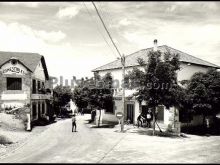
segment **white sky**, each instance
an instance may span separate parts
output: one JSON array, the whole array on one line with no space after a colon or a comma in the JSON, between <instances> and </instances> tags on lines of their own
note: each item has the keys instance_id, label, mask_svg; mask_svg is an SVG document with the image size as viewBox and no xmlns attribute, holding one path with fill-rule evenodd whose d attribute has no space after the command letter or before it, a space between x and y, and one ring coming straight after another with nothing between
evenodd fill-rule
<instances>
[{"instance_id":1,"label":"white sky","mask_svg":"<svg viewBox=\"0 0 220 165\"><path fill-rule=\"evenodd\" d=\"M35 52L44 55L50 76L62 76L68 80L73 76L79 78L93 75L91 70L117 59L118 55L111 43L93 7L91 2L52 2L0 2L0 51ZM127 55L145 48L152 47L154 38L158 40L158 45L167 45L218 65L220 65L220 2L122 2L106 2L95 2L114 40L118 46L121 53Z\"/></svg>"}]
</instances>

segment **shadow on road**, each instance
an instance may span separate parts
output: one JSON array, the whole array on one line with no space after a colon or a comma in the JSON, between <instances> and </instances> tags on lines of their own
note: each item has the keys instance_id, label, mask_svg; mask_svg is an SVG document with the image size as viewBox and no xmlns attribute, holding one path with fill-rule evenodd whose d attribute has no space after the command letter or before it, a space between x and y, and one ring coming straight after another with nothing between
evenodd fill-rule
<instances>
[{"instance_id":1,"label":"shadow on road","mask_svg":"<svg viewBox=\"0 0 220 165\"><path fill-rule=\"evenodd\" d=\"M95 125L90 127L91 128L114 128L116 126L114 125L102 124L104 125L100 125L99 127Z\"/></svg>"},{"instance_id":2,"label":"shadow on road","mask_svg":"<svg viewBox=\"0 0 220 165\"><path fill-rule=\"evenodd\" d=\"M33 128L37 126L44 126L56 123L58 121L56 120L47 122L49 121L45 120L42 120L40 119L32 123L32 128Z\"/></svg>"},{"instance_id":3,"label":"shadow on road","mask_svg":"<svg viewBox=\"0 0 220 165\"><path fill-rule=\"evenodd\" d=\"M175 138L188 138L186 135L182 134L179 135L167 132L161 132L157 130L155 130L155 134L154 136L162 137ZM140 135L144 135L153 136L153 130L151 129L143 130L139 129L141 130L134 130L129 133L135 133Z\"/></svg>"}]
</instances>

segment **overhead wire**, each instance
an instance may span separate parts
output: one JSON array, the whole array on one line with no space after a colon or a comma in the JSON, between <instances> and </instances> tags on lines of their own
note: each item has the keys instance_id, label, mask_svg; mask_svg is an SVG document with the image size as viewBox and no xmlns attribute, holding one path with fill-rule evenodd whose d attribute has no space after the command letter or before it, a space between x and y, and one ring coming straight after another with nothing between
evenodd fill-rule
<instances>
[{"instance_id":1,"label":"overhead wire","mask_svg":"<svg viewBox=\"0 0 220 165\"><path fill-rule=\"evenodd\" d=\"M108 30L99 12L94 2L92 0L92 3L101 21L109 37L111 41L118 53L121 58L122 58L122 56L118 48L112 38L109 31Z\"/></svg>"},{"instance_id":2,"label":"overhead wire","mask_svg":"<svg viewBox=\"0 0 220 165\"><path fill-rule=\"evenodd\" d=\"M113 26L114 24L112 18L111 20L112 16L109 11L110 10L104 10L104 13L103 10L104 6L104 2L100 2L102 1L95 3L97 4L97 8L98 8L103 17L103 19L104 17L106 21L105 22L107 27ZM111 31L112 36L118 36L114 30ZM117 45L120 49L120 42L117 40L118 44ZM118 37L117 37L118 39L120 38ZM110 32L110 29L109 30Z\"/></svg>"},{"instance_id":3,"label":"overhead wire","mask_svg":"<svg viewBox=\"0 0 220 165\"><path fill-rule=\"evenodd\" d=\"M83 4L87 12L87 13L95 23L98 31L101 35L105 42L107 44L111 51L113 55L117 58L117 56L108 42L105 37L102 33L98 25L97 20L95 20L92 14L89 10L85 3L83 1Z\"/></svg>"}]
</instances>

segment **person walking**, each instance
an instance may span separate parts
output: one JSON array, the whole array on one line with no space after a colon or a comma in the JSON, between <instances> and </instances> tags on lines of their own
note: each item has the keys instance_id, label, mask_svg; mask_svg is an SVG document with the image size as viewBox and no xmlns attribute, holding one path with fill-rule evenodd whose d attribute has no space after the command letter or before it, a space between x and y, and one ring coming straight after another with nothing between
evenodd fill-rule
<instances>
[{"instance_id":1,"label":"person walking","mask_svg":"<svg viewBox=\"0 0 220 165\"><path fill-rule=\"evenodd\" d=\"M75 128L75 133L76 131L76 126L77 128L76 123L76 116L77 115L73 114L72 121L72 133Z\"/></svg>"}]
</instances>

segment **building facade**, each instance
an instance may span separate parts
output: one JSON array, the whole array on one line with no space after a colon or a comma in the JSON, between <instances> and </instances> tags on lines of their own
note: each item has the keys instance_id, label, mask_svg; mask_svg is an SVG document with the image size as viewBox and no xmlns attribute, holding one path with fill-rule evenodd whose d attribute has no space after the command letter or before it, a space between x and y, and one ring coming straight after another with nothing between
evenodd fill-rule
<instances>
[{"instance_id":1,"label":"building facade","mask_svg":"<svg viewBox=\"0 0 220 165\"><path fill-rule=\"evenodd\" d=\"M178 54L180 62L180 69L177 73L177 78L179 82L183 80L189 80L194 73L199 72L207 72L210 68L214 68L219 69L220 67L216 65L198 58L183 52L170 47L165 45L159 46L157 46L157 42L153 47L141 50L131 54L125 57L125 75L135 67L141 70L144 70L144 67L140 66L137 61L138 58L142 58L146 63L148 60L148 53L153 50L158 50L162 52L162 57L164 53L169 51L172 54ZM119 81L119 86L114 89L114 101L115 105L112 112L108 112L104 114L103 119L104 120L117 122L116 113L122 111L122 88L120 84L122 84L122 65L120 60L117 60L92 70L94 73L98 73L100 76L104 76L107 73L112 73L113 79ZM137 124L137 118L142 111L147 111L148 107L144 102L139 103L136 99L132 94L136 92L135 90L130 90L126 89L125 92L126 101L125 102L124 119L127 120L129 119L132 123ZM162 105L156 108L158 113L157 119L161 122L168 125L170 122L171 118L176 118L173 120L179 120L179 112L174 106L168 110ZM173 116L173 114L177 114Z\"/></svg>"},{"instance_id":2,"label":"building facade","mask_svg":"<svg viewBox=\"0 0 220 165\"><path fill-rule=\"evenodd\" d=\"M49 80L49 76L46 65L45 61L44 56L40 55L36 53L8 52L0 52L0 106L1 110L9 110L15 108L21 108L25 106L30 107L30 115L32 123L40 118L46 118L51 108L52 91L52 87Z\"/></svg>"}]
</instances>

